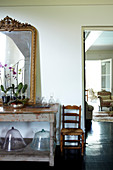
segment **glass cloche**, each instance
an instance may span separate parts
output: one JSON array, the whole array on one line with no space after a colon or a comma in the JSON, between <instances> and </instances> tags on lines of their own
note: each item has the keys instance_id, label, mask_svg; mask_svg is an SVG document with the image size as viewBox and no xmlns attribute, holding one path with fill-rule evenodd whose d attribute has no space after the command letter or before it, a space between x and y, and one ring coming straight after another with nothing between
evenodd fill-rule
<instances>
[{"instance_id":1,"label":"glass cloche","mask_svg":"<svg viewBox=\"0 0 113 170\"><path fill-rule=\"evenodd\" d=\"M31 144L31 148L35 150L44 151L49 151L50 149L50 132L43 129L40 131L35 133L34 137Z\"/></svg>"},{"instance_id":2,"label":"glass cloche","mask_svg":"<svg viewBox=\"0 0 113 170\"><path fill-rule=\"evenodd\" d=\"M7 133L5 137L5 140L3 145L3 149L9 151L15 151L22 150L25 146L26 148L26 144L22 136L18 130L16 128L15 130L13 126Z\"/></svg>"}]
</instances>

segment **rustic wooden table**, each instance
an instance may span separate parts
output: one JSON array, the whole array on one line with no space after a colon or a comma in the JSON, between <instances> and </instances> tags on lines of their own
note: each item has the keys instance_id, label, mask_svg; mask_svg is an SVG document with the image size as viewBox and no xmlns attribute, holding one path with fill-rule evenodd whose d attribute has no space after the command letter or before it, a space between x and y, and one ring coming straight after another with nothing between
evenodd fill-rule
<instances>
[{"instance_id":1,"label":"rustic wooden table","mask_svg":"<svg viewBox=\"0 0 113 170\"><path fill-rule=\"evenodd\" d=\"M26 106L26 107L18 109L13 109L12 107L6 106L5 107L1 106L0 107L0 122L7 122L5 121L12 122L49 122L50 124L50 152L36 151L30 150L26 148L21 152L8 152L1 150L0 151L0 161L45 161L43 162L48 161L50 166L54 166L54 143L55 131L54 129L56 114L58 111L58 104L55 104L48 108L38 108Z\"/></svg>"}]
</instances>

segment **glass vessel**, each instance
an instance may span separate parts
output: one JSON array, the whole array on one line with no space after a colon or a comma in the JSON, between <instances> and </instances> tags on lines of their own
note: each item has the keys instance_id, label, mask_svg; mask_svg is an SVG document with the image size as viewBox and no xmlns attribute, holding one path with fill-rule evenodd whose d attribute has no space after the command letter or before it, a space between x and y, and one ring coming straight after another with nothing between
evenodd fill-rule
<instances>
[{"instance_id":1,"label":"glass vessel","mask_svg":"<svg viewBox=\"0 0 113 170\"><path fill-rule=\"evenodd\" d=\"M53 94L50 95L49 104L51 105L55 103L55 101L53 97Z\"/></svg>"},{"instance_id":2,"label":"glass vessel","mask_svg":"<svg viewBox=\"0 0 113 170\"><path fill-rule=\"evenodd\" d=\"M5 140L3 145L3 149L7 151L15 151L22 150L25 146L26 148L26 144L22 136L18 130L16 128L15 130L13 126L7 133L5 137Z\"/></svg>"},{"instance_id":3,"label":"glass vessel","mask_svg":"<svg viewBox=\"0 0 113 170\"><path fill-rule=\"evenodd\" d=\"M7 105L10 100L10 96L2 96L2 99L3 105Z\"/></svg>"},{"instance_id":4,"label":"glass vessel","mask_svg":"<svg viewBox=\"0 0 113 170\"><path fill-rule=\"evenodd\" d=\"M42 151L49 151L50 149L50 132L43 129L40 131L35 133L34 137L30 146L31 146L32 149Z\"/></svg>"}]
</instances>

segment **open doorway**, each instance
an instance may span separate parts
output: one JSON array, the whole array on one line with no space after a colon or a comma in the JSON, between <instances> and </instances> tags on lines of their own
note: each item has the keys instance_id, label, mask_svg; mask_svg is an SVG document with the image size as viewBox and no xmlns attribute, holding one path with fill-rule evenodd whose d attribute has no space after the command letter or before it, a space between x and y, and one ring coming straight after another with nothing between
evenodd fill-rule
<instances>
[{"instance_id":1,"label":"open doorway","mask_svg":"<svg viewBox=\"0 0 113 170\"><path fill-rule=\"evenodd\" d=\"M93 105L94 109L94 111L98 111L99 110L100 102L99 95L98 93L103 91L110 92L112 95L112 56L110 56L109 55L108 53L113 53L112 51L109 52L110 51L105 52L106 54L106 58L107 58L108 55L110 57L109 59L101 59L96 58L103 51L99 51L96 53L96 57L92 59L90 57L92 56L91 52L88 58L86 52L85 65L85 81L86 79L85 88L86 92L87 90L87 95L88 95L86 100L89 104ZM105 110L106 110L106 108L102 108Z\"/></svg>"},{"instance_id":2,"label":"open doorway","mask_svg":"<svg viewBox=\"0 0 113 170\"><path fill-rule=\"evenodd\" d=\"M85 126L86 124L86 120L88 120L88 122L91 122L93 118L93 115L86 115L88 114L88 110L87 109L89 105L90 107L90 114L92 114L95 112L103 111L98 109L102 108L100 106L99 92L104 91L110 92L111 96L113 94L113 90L112 86L113 82L113 71L112 67L113 63L113 28L111 27L83 27L83 55L84 71L84 75L83 73L84 79L84 83L83 87L84 91L84 95L85 103L84 101L85 111ZM113 108L109 105L107 108L106 106L101 109L105 110L109 110Z\"/></svg>"}]
</instances>

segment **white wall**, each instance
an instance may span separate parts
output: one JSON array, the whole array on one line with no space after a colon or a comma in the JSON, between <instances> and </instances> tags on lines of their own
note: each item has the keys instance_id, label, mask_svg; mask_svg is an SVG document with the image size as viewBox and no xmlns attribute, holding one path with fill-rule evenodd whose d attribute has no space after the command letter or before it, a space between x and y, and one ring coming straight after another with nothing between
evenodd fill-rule
<instances>
[{"instance_id":1,"label":"white wall","mask_svg":"<svg viewBox=\"0 0 113 170\"><path fill-rule=\"evenodd\" d=\"M86 75L86 89L90 89L92 88L94 92L97 92L101 90L101 60L86 60L85 66L86 68L86 73L85 71Z\"/></svg>"},{"instance_id":2,"label":"white wall","mask_svg":"<svg viewBox=\"0 0 113 170\"><path fill-rule=\"evenodd\" d=\"M82 82L83 84L82 75L83 70L82 65L82 45L81 30L82 26L113 26L113 5L92 5L58 6L16 6L16 5L12 7L8 6L0 7L0 18L3 19L7 15L20 21L29 23L36 27L38 31L39 39L38 37L39 43L39 48L37 54L37 68L38 66L37 73L37 95L40 95L40 92L48 100L51 93L54 93L54 98L62 104L73 104L82 105ZM40 67L40 77L39 74L39 65ZM40 88L40 82L41 84L41 91ZM38 64L40 60L40 65ZM41 77L41 82L39 81Z\"/></svg>"},{"instance_id":3,"label":"white wall","mask_svg":"<svg viewBox=\"0 0 113 170\"><path fill-rule=\"evenodd\" d=\"M111 59L109 58L113 59L113 51L105 50L106 51L96 50L90 50L86 52L86 56L85 56L87 60L100 60Z\"/></svg>"},{"instance_id":4,"label":"white wall","mask_svg":"<svg viewBox=\"0 0 113 170\"><path fill-rule=\"evenodd\" d=\"M113 15L113 6L69 6L71 7L63 6L38 6L28 7L5 7L0 8L0 18L2 19L7 15L18 20L22 22L26 22L30 23L36 27L39 33L39 48L40 58L41 80L41 88L42 96L44 96L48 99L52 91L56 100L57 99L60 100L61 104L82 104L82 81L81 77L82 73L82 67L81 63L82 59L81 50L81 26L94 25L112 25L113 23L112 19ZM38 94L38 75L37 73L37 96ZM107 13L104 12L107 11Z\"/></svg>"}]
</instances>

